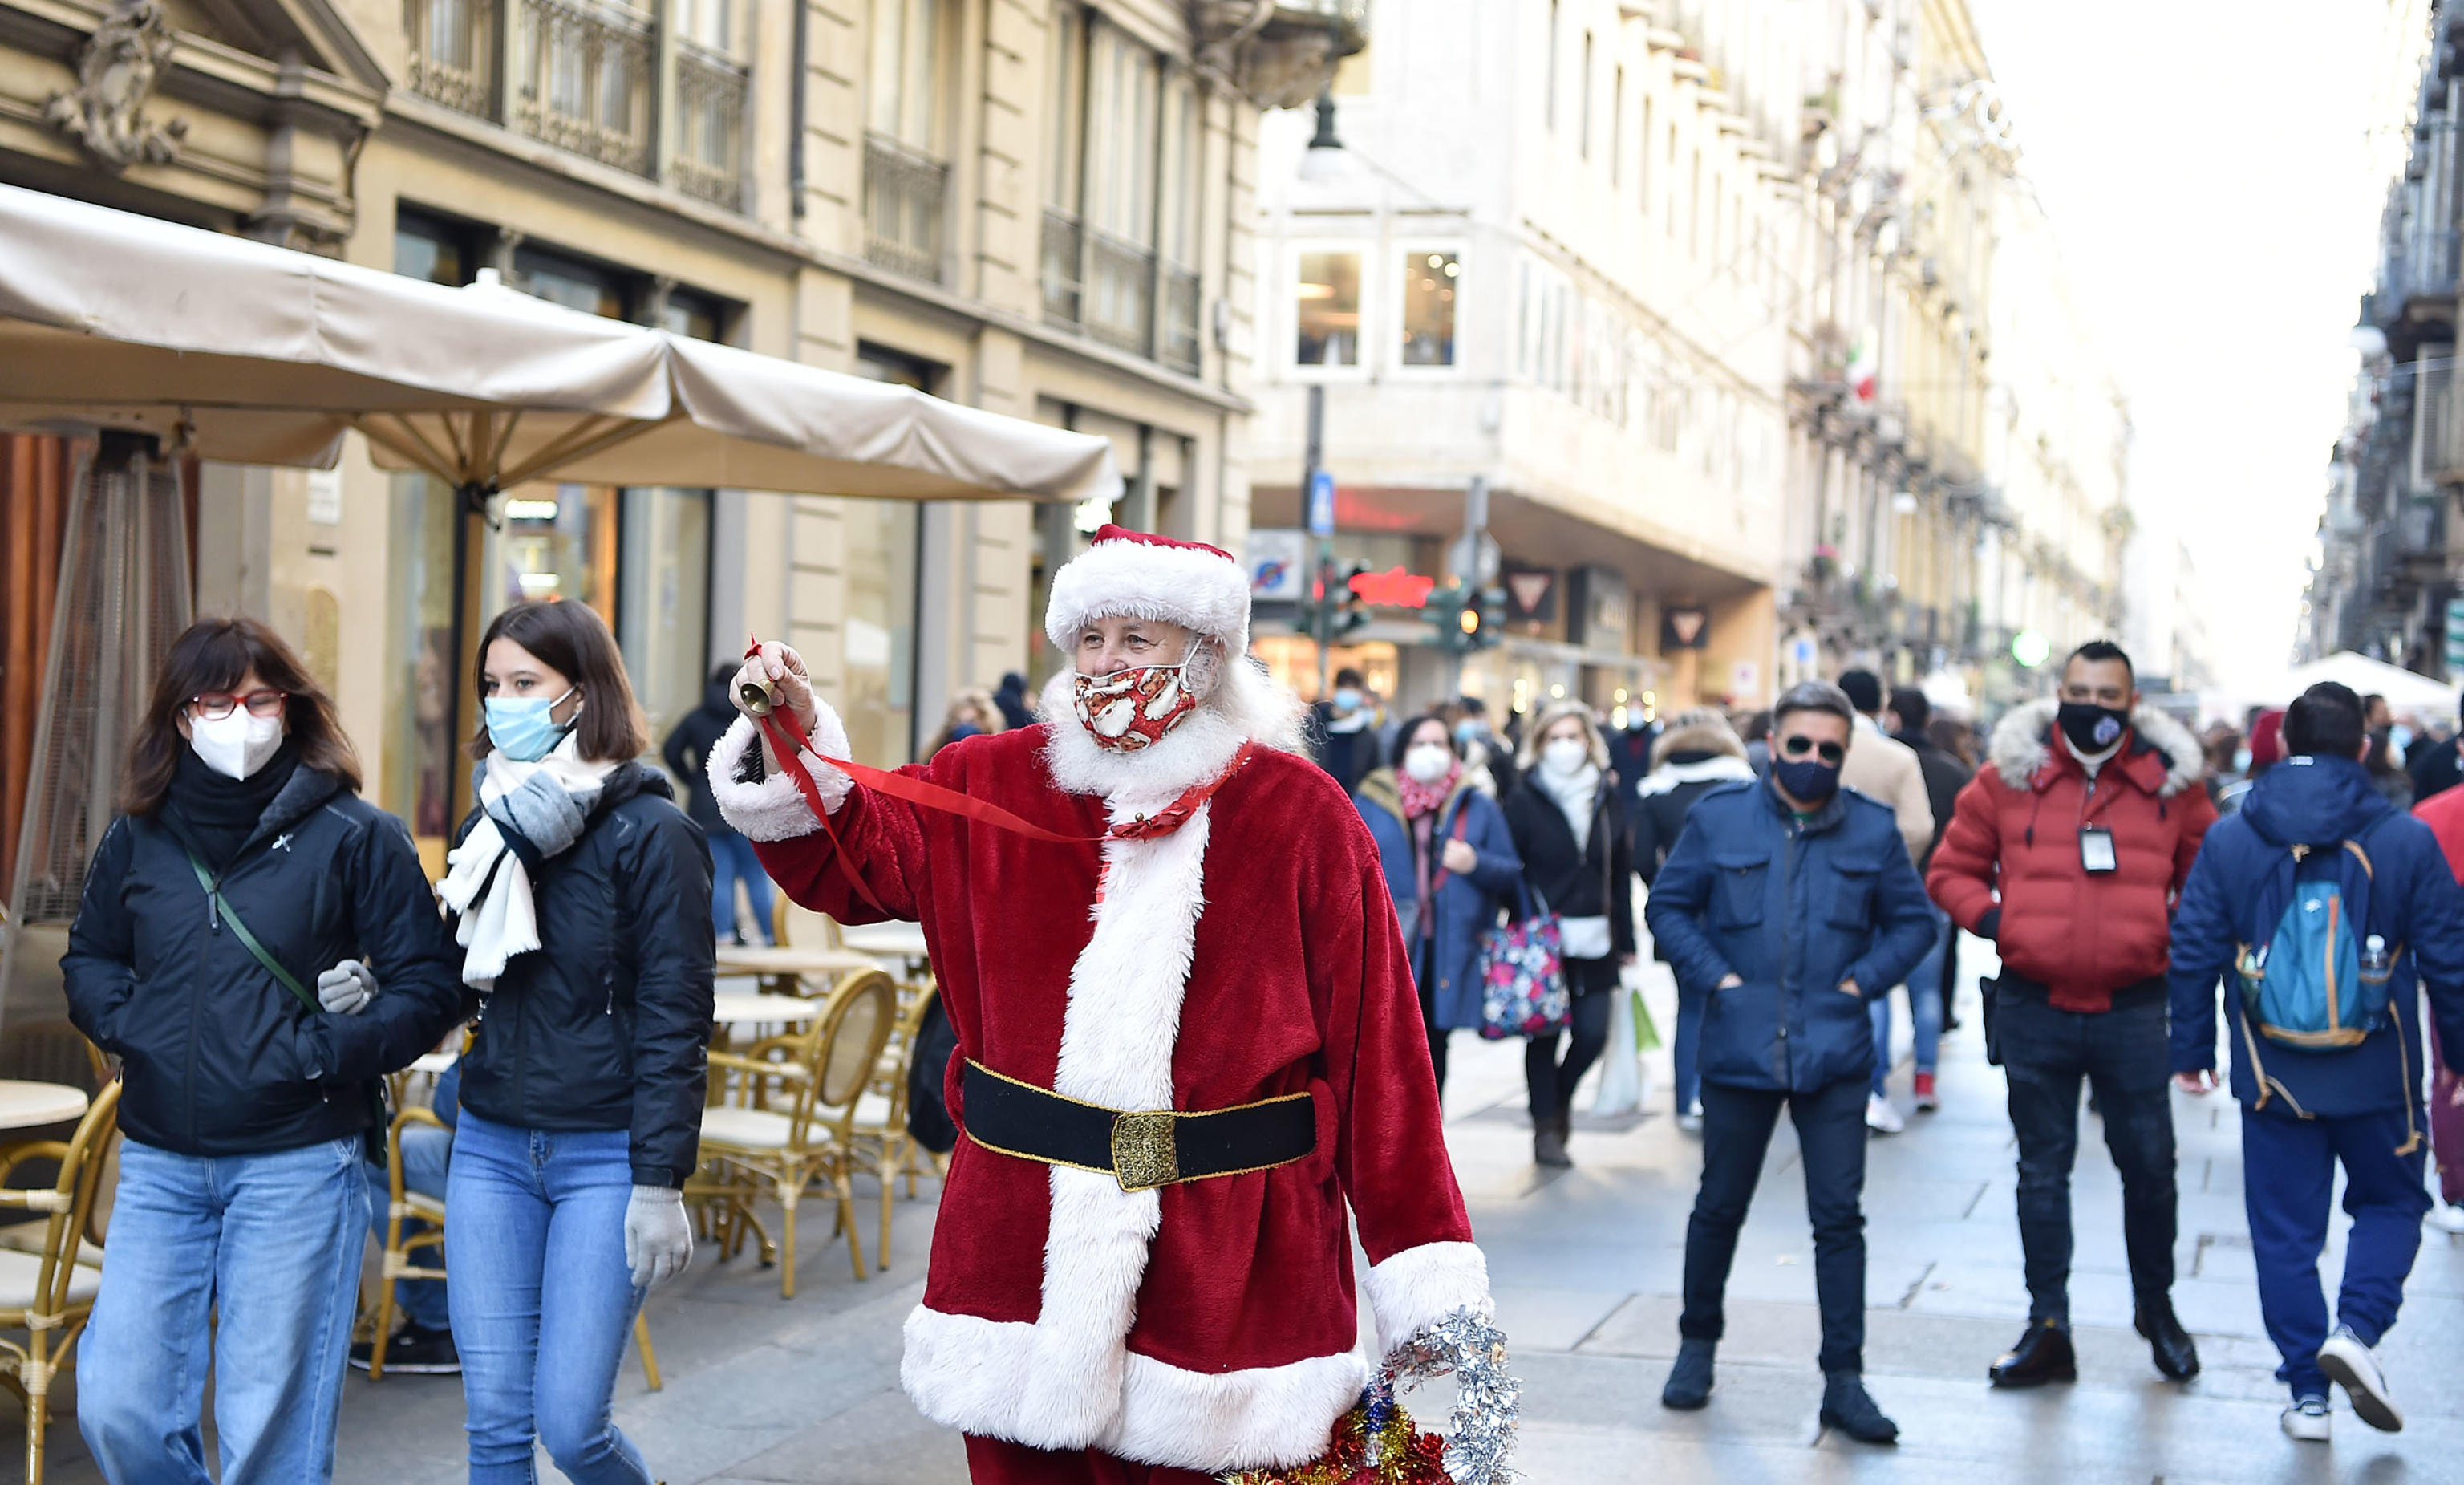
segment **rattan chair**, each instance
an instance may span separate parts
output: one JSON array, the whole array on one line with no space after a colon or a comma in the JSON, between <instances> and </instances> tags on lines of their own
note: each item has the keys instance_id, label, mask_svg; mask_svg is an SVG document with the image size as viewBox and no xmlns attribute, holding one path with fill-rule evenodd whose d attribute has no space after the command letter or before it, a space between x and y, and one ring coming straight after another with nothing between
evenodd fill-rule
<instances>
[{"instance_id":1,"label":"rattan chair","mask_svg":"<svg viewBox=\"0 0 2464 1485\"><path fill-rule=\"evenodd\" d=\"M902 987L902 1004L892 1034L876 1063L874 1076L857 1105L851 1131L858 1155L867 1157L879 1177L881 1202L878 1265L885 1272L891 1265L892 1206L897 1179L904 1175L909 1199L915 1197L918 1174L940 1175L937 1157L930 1157L908 1131L910 1074L923 1022L937 997L937 987L929 982L909 991Z\"/></svg>"},{"instance_id":2,"label":"rattan chair","mask_svg":"<svg viewBox=\"0 0 2464 1485\"><path fill-rule=\"evenodd\" d=\"M382 1382L392 1328L398 1283L405 1279L445 1279L444 1238L447 1212L445 1201L406 1187L401 1145L403 1131L411 1125L449 1128L428 1106L404 1107L386 1130L388 1204L375 1314L370 1338L369 1379ZM664 1387L645 1314L637 1312L633 1332L650 1391ZM414 1219L427 1224L427 1231L406 1233L406 1225ZM426 1253L426 1261L413 1261L413 1252Z\"/></svg>"},{"instance_id":3,"label":"rattan chair","mask_svg":"<svg viewBox=\"0 0 2464 1485\"><path fill-rule=\"evenodd\" d=\"M809 1028L759 1041L742 1054L712 1053L711 1069L731 1082L725 1099L704 1109L701 1135L702 1172L687 1186L688 1199L717 1209L727 1250L739 1248L746 1226L759 1235L762 1261L781 1264L781 1297L794 1295L798 1207L806 1187L823 1183L834 1194L858 1279L868 1276L854 1218L850 1178L859 1158L852 1140L857 1104L870 1080L895 1020L894 986L887 972L875 968L851 975L831 993ZM779 1202L782 1213L780 1240L774 1244L762 1229L753 1204L764 1193Z\"/></svg>"},{"instance_id":4,"label":"rattan chair","mask_svg":"<svg viewBox=\"0 0 2464 1485\"><path fill-rule=\"evenodd\" d=\"M0 1338L0 1378L25 1404L27 1418L26 1479L33 1485L42 1481L52 1385L89 1319L101 1278L100 1232L95 1227L96 1202L115 1132L121 1083L116 1079L103 1083L69 1141L44 1141L11 1145L0 1159L0 1184L26 1161L47 1159L58 1162L57 1175L49 1188L0 1189L0 1206L47 1213L47 1221L10 1230L16 1241L0 1242L0 1330L27 1332L25 1343Z\"/></svg>"}]
</instances>

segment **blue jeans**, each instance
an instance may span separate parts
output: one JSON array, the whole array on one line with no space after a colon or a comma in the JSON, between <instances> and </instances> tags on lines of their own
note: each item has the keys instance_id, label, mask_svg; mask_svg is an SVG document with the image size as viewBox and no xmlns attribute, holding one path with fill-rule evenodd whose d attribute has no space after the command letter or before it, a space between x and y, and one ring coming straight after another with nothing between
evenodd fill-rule
<instances>
[{"instance_id":1,"label":"blue jeans","mask_svg":"<svg viewBox=\"0 0 2464 1485\"><path fill-rule=\"evenodd\" d=\"M1906 979L1904 987L1913 1025L1913 1052L1916 1071L1931 1074L1937 1070L1945 1004L1940 989L1950 937L1956 930L1947 915L1935 907L1936 936L1932 947ZM1892 1066L1890 996L1887 989L1872 998L1869 1010L1875 1045L1875 1068L1870 1091L1873 1097L1883 1097Z\"/></svg>"},{"instance_id":2,"label":"blue jeans","mask_svg":"<svg viewBox=\"0 0 2464 1485\"><path fill-rule=\"evenodd\" d=\"M548 1132L495 1124L465 1110L459 1121L449 1178L447 1250L451 1324L463 1369L471 1485L532 1485L535 1438L575 1485L650 1485L641 1453L610 1421L616 1375L641 1301L626 1260L623 1228L632 1182L627 1131Z\"/></svg>"},{"instance_id":3,"label":"blue jeans","mask_svg":"<svg viewBox=\"0 0 2464 1485\"><path fill-rule=\"evenodd\" d=\"M1683 1116L1700 1101L1699 1041L1709 992L1686 989L1681 983L1678 993L1679 1001L1672 1053L1674 1092L1677 1115Z\"/></svg>"},{"instance_id":4,"label":"blue jeans","mask_svg":"<svg viewBox=\"0 0 2464 1485\"><path fill-rule=\"evenodd\" d=\"M2367 1115L2309 1119L2245 1108L2241 1125L2247 1211L2264 1323L2283 1361L2276 1375L2297 1398L2329 1393L2316 1356L2329 1335L2328 1312L2317 1266L2326 1236L2336 1166L2345 1171L2344 1209L2352 1219L2336 1319L2372 1347L2395 1322L2406 1281L2416 1256L2431 1198L2425 1187L2425 1150L2417 1138L2407 1154L2396 1153L2423 1124L2417 1108L2409 1123L2401 1108Z\"/></svg>"},{"instance_id":5,"label":"blue jeans","mask_svg":"<svg viewBox=\"0 0 2464 1485\"><path fill-rule=\"evenodd\" d=\"M737 942L736 880L742 877L763 943L772 939L773 884L759 861L752 842L742 834L724 827L705 830L713 858L713 919L718 943L727 944Z\"/></svg>"},{"instance_id":6,"label":"blue jeans","mask_svg":"<svg viewBox=\"0 0 2464 1485\"><path fill-rule=\"evenodd\" d=\"M414 1123L403 1129L400 1144L406 1189L441 1200L445 1199L453 1137L450 1131ZM445 1280L406 1278L396 1284L396 1304L407 1321L433 1332L451 1327ZM385 1243L390 1201L389 1177L385 1170L370 1164L365 1168L369 1187L371 1231L380 1247ZM411 1260L420 1267L438 1267L434 1249L416 1249ZM406 1237L427 1229L427 1223L406 1218L404 1229Z\"/></svg>"},{"instance_id":7,"label":"blue jeans","mask_svg":"<svg viewBox=\"0 0 2464 1485\"><path fill-rule=\"evenodd\" d=\"M224 1485L280 1485L331 1479L343 1376L367 1219L363 1141L356 1136L262 1155L189 1157L125 1140L109 1234L109 1261L77 1363L77 1425L104 1477L118 1485L209 1485L200 1427L208 1367L215 1376L215 1422Z\"/></svg>"}]
</instances>

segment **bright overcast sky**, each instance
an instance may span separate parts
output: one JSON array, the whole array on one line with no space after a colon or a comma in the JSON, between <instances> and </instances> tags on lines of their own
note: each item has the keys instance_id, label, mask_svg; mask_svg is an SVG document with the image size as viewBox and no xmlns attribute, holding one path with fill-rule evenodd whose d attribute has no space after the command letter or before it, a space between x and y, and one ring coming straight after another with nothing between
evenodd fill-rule
<instances>
[{"instance_id":1,"label":"bright overcast sky","mask_svg":"<svg viewBox=\"0 0 2464 1485\"><path fill-rule=\"evenodd\" d=\"M2104 341L2135 422L2134 501L2148 540L2167 541L2167 520L2192 549L2211 659L2225 685L2260 686L2283 672L2321 508L2328 455L2344 419L2358 296L2369 287L2387 180L2400 166L2404 103L2389 97L2396 13L2424 5L2385 0L1969 0L2014 122L2027 174L2052 216L2081 301Z\"/></svg>"}]
</instances>

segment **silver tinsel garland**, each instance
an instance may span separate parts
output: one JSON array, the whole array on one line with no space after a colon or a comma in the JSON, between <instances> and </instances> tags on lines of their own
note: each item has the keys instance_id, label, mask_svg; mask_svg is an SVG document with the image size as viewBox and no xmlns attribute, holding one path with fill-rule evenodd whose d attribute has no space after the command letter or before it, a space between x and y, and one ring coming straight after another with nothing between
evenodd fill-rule
<instances>
[{"instance_id":1,"label":"silver tinsel garland","mask_svg":"<svg viewBox=\"0 0 2464 1485\"><path fill-rule=\"evenodd\" d=\"M1486 1317L1471 1308L1458 1308L1421 1330L1386 1360L1386 1370L1399 1385L1454 1374L1459 1391L1444 1456L1445 1469L1458 1485L1512 1485L1524 1477L1509 1465L1520 1402L1520 1383L1508 1373L1504 1333Z\"/></svg>"}]
</instances>

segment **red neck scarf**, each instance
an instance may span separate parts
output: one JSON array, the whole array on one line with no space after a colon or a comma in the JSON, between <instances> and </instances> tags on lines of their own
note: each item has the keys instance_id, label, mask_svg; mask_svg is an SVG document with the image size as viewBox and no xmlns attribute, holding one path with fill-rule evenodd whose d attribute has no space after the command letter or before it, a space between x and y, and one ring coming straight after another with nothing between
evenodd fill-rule
<instances>
[{"instance_id":1,"label":"red neck scarf","mask_svg":"<svg viewBox=\"0 0 2464 1485\"><path fill-rule=\"evenodd\" d=\"M1432 784L1422 784L1400 769L1397 770L1397 788L1406 819L1431 814L1440 809L1462 778L1463 765L1458 760L1441 779Z\"/></svg>"}]
</instances>

